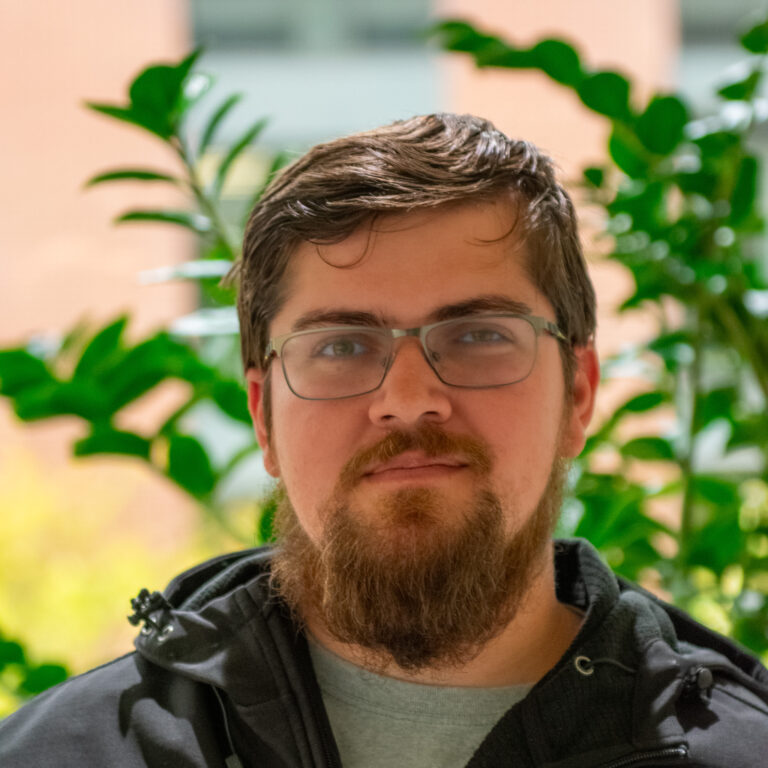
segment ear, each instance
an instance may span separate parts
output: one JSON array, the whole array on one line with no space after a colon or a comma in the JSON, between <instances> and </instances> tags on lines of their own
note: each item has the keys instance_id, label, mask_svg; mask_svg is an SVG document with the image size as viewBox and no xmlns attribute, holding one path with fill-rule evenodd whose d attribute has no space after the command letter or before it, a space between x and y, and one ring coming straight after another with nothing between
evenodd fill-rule
<instances>
[{"instance_id":1,"label":"ear","mask_svg":"<svg viewBox=\"0 0 768 768\"><path fill-rule=\"evenodd\" d=\"M263 461L265 468L269 474L276 478L280 476L276 453L271 442L265 419L264 401L265 387L270 385L266 378L266 372L255 368L249 368L246 373L248 408L252 419L257 440L262 450Z\"/></svg>"},{"instance_id":2,"label":"ear","mask_svg":"<svg viewBox=\"0 0 768 768\"><path fill-rule=\"evenodd\" d=\"M586 440L586 432L593 413L596 393L600 378L599 359L591 341L589 344L574 348L576 363L574 373L570 409L566 414L566 420L563 426L561 446L561 452L563 456L571 458L577 457L584 447Z\"/></svg>"}]
</instances>

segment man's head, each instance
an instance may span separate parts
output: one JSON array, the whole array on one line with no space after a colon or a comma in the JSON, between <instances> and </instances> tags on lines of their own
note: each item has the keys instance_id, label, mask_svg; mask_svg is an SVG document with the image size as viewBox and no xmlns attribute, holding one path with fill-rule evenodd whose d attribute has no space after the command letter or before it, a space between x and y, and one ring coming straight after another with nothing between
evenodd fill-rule
<instances>
[{"instance_id":1,"label":"man's head","mask_svg":"<svg viewBox=\"0 0 768 768\"><path fill-rule=\"evenodd\" d=\"M279 521L283 547L275 569L285 596L305 619L315 619L339 639L382 653L411 668L465 659L512 617L547 559L546 547L556 516L565 462L581 450L598 374L593 348L594 298L580 250L571 202L555 181L550 164L529 144L509 140L487 123L471 117L429 116L316 147L273 183L251 218L245 242L239 307L250 405L267 469L281 480L285 493ZM413 329L392 339L391 329Z\"/></svg>"},{"instance_id":2,"label":"man's head","mask_svg":"<svg viewBox=\"0 0 768 768\"><path fill-rule=\"evenodd\" d=\"M283 278L294 249L302 242L336 243L381 215L428 209L464 201L508 200L515 207L514 236L526 245L528 275L555 309L557 323L573 347L587 344L595 331L595 296L582 255L573 203L556 179L551 162L528 142L510 139L487 121L470 115L441 114L416 117L316 146L282 172L269 187L252 213L245 235L242 261L233 270L240 285L238 305L241 333L241 351L245 369L263 367L270 326L288 287ZM566 381L569 377L571 361L566 359Z\"/></svg>"}]
</instances>

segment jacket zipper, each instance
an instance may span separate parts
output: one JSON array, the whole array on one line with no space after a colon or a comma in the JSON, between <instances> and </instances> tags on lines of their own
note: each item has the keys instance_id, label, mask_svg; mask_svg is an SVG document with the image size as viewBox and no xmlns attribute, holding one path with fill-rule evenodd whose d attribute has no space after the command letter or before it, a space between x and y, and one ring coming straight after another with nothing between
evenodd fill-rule
<instances>
[{"instance_id":1,"label":"jacket zipper","mask_svg":"<svg viewBox=\"0 0 768 768\"><path fill-rule=\"evenodd\" d=\"M636 766L653 765L645 761L675 759L683 759L687 757L688 753L687 747L682 745L674 747L667 748L635 754L635 755L625 757L603 765L599 768L633 768Z\"/></svg>"}]
</instances>

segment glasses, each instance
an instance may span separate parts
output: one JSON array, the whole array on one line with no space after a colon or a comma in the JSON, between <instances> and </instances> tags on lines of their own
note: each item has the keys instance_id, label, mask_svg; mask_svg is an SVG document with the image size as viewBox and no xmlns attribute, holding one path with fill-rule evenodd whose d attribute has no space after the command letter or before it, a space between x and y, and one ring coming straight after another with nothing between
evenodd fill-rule
<instances>
[{"instance_id":1,"label":"glasses","mask_svg":"<svg viewBox=\"0 0 768 768\"><path fill-rule=\"evenodd\" d=\"M297 397L309 400L326 400L352 397L372 392L381 386L395 356L395 341L402 337L418 337L426 360L440 380L450 386L475 389L499 387L520 382L531 373L536 360L539 335L545 333L563 342L568 340L554 323L540 317L516 314L485 314L467 316L409 329L396 329L362 326L336 326L315 328L279 336L269 340L264 359L265 367L273 357L280 357L287 385Z\"/></svg>"}]
</instances>

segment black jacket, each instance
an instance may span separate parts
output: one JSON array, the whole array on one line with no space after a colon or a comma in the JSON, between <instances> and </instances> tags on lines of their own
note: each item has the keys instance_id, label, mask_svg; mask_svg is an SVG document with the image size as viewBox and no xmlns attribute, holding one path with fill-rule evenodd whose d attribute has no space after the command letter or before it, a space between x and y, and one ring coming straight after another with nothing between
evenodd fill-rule
<instances>
[{"instance_id":1,"label":"black jacket","mask_svg":"<svg viewBox=\"0 0 768 768\"><path fill-rule=\"evenodd\" d=\"M268 550L256 550L217 558L176 578L163 595L146 593L134 606L146 623L136 642L137 651L49 690L0 723L0 767L5 768L165 767L172 768L251 766L265 768L341 765L303 636L294 627L284 606L268 590ZM468 765L472 768L510 766L517 768L633 768L641 766L696 766L700 768L757 768L768 765L768 671L744 651L636 587L614 577L587 542L557 543L558 599L586 610L584 625L568 652L523 700L509 710L488 735Z\"/></svg>"}]
</instances>

